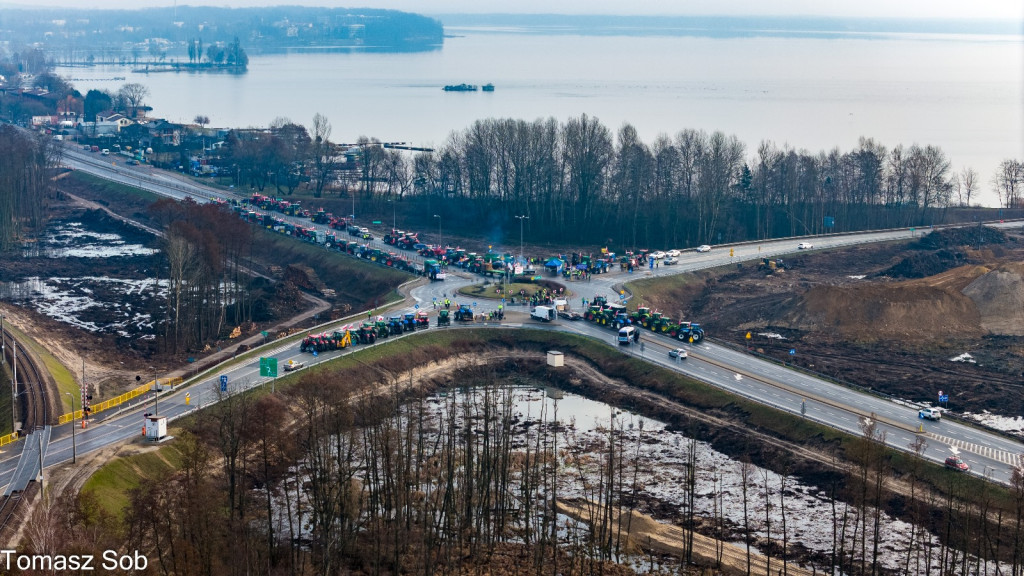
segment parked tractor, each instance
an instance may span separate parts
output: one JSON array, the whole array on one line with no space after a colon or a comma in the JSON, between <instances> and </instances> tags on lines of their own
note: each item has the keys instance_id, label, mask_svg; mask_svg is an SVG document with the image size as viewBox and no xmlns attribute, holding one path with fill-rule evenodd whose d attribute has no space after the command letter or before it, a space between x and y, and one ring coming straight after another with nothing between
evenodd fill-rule
<instances>
[{"instance_id":1,"label":"parked tractor","mask_svg":"<svg viewBox=\"0 0 1024 576\"><path fill-rule=\"evenodd\" d=\"M388 330L390 335L400 335L406 331L405 326L403 320L401 316L393 316L389 318L387 324Z\"/></svg>"},{"instance_id":2,"label":"parked tractor","mask_svg":"<svg viewBox=\"0 0 1024 576\"><path fill-rule=\"evenodd\" d=\"M454 316L454 320L460 322L474 322L474 315L473 311L471 307L463 304L455 311Z\"/></svg>"},{"instance_id":3,"label":"parked tractor","mask_svg":"<svg viewBox=\"0 0 1024 576\"><path fill-rule=\"evenodd\" d=\"M388 322L382 317L378 317L374 324L376 334L379 339L386 338L391 334Z\"/></svg>"},{"instance_id":4,"label":"parked tractor","mask_svg":"<svg viewBox=\"0 0 1024 576\"><path fill-rule=\"evenodd\" d=\"M416 315L416 329L428 329L430 324L428 312L424 311L419 311Z\"/></svg>"},{"instance_id":5,"label":"parked tractor","mask_svg":"<svg viewBox=\"0 0 1024 576\"><path fill-rule=\"evenodd\" d=\"M360 344L372 344L376 341L377 337L374 323L370 321L367 321L362 323L362 324L356 333L357 338Z\"/></svg>"},{"instance_id":6,"label":"parked tractor","mask_svg":"<svg viewBox=\"0 0 1024 576\"><path fill-rule=\"evenodd\" d=\"M443 309L439 311L437 322L437 327L446 326L450 326L450 318L449 311Z\"/></svg>"},{"instance_id":7,"label":"parked tractor","mask_svg":"<svg viewBox=\"0 0 1024 576\"><path fill-rule=\"evenodd\" d=\"M700 343L704 338L704 331L699 324L691 322L682 322L679 326L676 332L676 336L678 340L691 342L694 344Z\"/></svg>"},{"instance_id":8,"label":"parked tractor","mask_svg":"<svg viewBox=\"0 0 1024 576\"><path fill-rule=\"evenodd\" d=\"M404 314L402 322L404 331L409 332L413 331L417 328L416 321L416 314L411 312Z\"/></svg>"},{"instance_id":9,"label":"parked tractor","mask_svg":"<svg viewBox=\"0 0 1024 576\"><path fill-rule=\"evenodd\" d=\"M650 323L652 312L650 308L645 306L639 306L636 311L630 315L630 317L634 324L648 328Z\"/></svg>"}]
</instances>

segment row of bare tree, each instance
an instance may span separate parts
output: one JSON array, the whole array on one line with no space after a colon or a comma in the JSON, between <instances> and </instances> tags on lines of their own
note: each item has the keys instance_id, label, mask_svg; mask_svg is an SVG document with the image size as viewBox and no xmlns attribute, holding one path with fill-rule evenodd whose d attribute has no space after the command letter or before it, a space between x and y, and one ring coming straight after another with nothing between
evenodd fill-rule
<instances>
[{"instance_id":1,"label":"row of bare tree","mask_svg":"<svg viewBox=\"0 0 1024 576\"><path fill-rule=\"evenodd\" d=\"M316 197L333 192L361 195L367 201L401 198L407 194L435 198L441 203L453 201L474 213L470 221L511 219L512 215L530 215L531 237L554 240L570 238L601 242L609 238L624 245L690 245L717 241L754 239L943 222L945 208L976 203L983 184L970 167L955 173L942 149L934 146L897 146L890 150L870 138L862 138L855 150L812 153L761 141L754 158L747 158L743 144L734 136L691 130L660 136L650 144L641 141L634 127L626 123L615 135L595 118L584 115L567 121L496 119L481 120L451 135L437 151L416 153L412 160L372 139L361 138L348 155L349 162L339 162L343 151L330 143L330 123L318 113L312 136L301 126L280 120L268 131L234 132L226 159L238 167L240 182L262 190L269 185L290 194L306 177ZM1024 161L1005 160L990 182L1004 207L1024 207Z\"/></svg>"},{"instance_id":2,"label":"row of bare tree","mask_svg":"<svg viewBox=\"0 0 1024 576\"><path fill-rule=\"evenodd\" d=\"M150 212L164 231L160 246L167 265L165 282L158 276L155 282L166 285L166 316L163 320L165 345L171 353L193 349L220 336L227 322L235 325L252 319L252 297L248 289L251 276L244 268L244 262L252 260L253 230L239 218L215 204L198 204L190 200L180 202L162 198L150 207Z\"/></svg>"},{"instance_id":3,"label":"row of bare tree","mask_svg":"<svg viewBox=\"0 0 1024 576\"><path fill-rule=\"evenodd\" d=\"M62 148L51 139L8 125L0 125L0 224L0 250L7 249L23 239L26 233L39 230L46 218L45 209L47 198L53 189L52 181L53 169L59 164Z\"/></svg>"}]
</instances>

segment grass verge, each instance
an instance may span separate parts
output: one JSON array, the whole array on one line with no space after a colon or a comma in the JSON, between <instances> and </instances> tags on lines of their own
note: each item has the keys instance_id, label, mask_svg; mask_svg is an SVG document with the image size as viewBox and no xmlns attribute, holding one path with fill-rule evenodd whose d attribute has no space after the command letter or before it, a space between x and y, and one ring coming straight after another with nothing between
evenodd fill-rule
<instances>
[{"instance_id":1,"label":"grass verge","mask_svg":"<svg viewBox=\"0 0 1024 576\"><path fill-rule=\"evenodd\" d=\"M115 518L122 519L125 510L130 504L131 490L138 487L144 480L165 477L176 471L181 466L181 454L172 442L157 449L127 456L114 458L96 471L83 485L82 492L89 492L95 497L100 507Z\"/></svg>"}]
</instances>

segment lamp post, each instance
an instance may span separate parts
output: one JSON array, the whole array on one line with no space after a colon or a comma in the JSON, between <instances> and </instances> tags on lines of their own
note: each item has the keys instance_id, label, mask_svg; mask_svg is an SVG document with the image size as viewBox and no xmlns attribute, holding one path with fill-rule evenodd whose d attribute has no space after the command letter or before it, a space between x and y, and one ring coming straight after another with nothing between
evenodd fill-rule
<instances>
[{"instance_id":1,"label":"lamp post","mask_svg":"<svg viewBox=\"0 0 1024 576\"><path fill-rule=\"evenodd\" d=\"M17 349L16 340L12 340L13 359L12 361L13 369L12 392L12 431L15 431L17 422L17 412L16 408L17 400Z\"/></svg>"},{"instance_id":2,"label":"lamp post","mask_svg":"<svg viewBox=\"0 0 1024 576\"><path fill-rule=\"evenodd\" d=\"M393 226L392 230L398 229L397 228L397 203L394 199L388 201L392 203L393 211Z\"/></svg>"},{"instance_id":3,"label":"lamp post","mask_svg":"<svg viewBox=\"0 0 1024 576\"><path fill-rule=\"evenodd\" d=\"M522 261L523 259L523 221L530 218L526 215L518 215L514 217L520 221L521 235L520 258Z\"/></svg>"},{"instance_id":4,"label":"lamp post","mask_svg":"<svg viewBox=\"0 0 1024 576\"><path fill-rule=\"evenodd\" d=\"M444 248L443 242L442 227L442 221L440 215L435 214L433 217L438 219L439 233L439 248Z\"/></svg>"},{"instance_id":5,"label":"lamp post","mask_svg":"<svg viewBox=\"0 0 1024 576\"><path fill-rule=\"evenodd\" d=\"M65 395L67 395L71 398L72 416L72 432L73 454L73 463L76 463L76 459L77 453L76 444L75 427L76 423L75 418L75 410L74 395L69 392L65 392Z\"/></svg>"}]
</instances>

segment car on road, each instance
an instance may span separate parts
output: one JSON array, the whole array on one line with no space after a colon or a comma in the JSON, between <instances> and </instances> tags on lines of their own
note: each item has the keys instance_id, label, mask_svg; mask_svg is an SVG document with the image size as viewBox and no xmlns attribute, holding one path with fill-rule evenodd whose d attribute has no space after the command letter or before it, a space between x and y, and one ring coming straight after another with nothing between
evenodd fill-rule
<instances>
[{"instance_id":1,"label":"car on road","mask_svg":"<svg viewBox=\"0 0 1024 576\"><path fill-rule=\"evenodd\" d=\"M803 242L798 245L798 249L803 250L807 249L811 249L813 248L813 244L809 242Z\"/></svg>"},{"instance_id":2,"label":"car on road","mask_svg":"<svg viewBox=\"0 0 1024 576\"><path fill-rule=\"evenodd\" d=\"M288 362L284 364L284 370L287 372L297 370L305 366L303 362L297 362L293 360L289 360Z\"/></svg>"},{"instance_id":3,"label":"car on road","mask_svg":"<svg viewBox=\"0 0 1024 576\"><path fill-rule=\"evenodd\" d=\"M676 249L673 249L668 251L666 253L667 257L671 257L675 258L680 256L680 251Z\"/></svg>"},{"instance_id":4,"label":"car on road","mask_svg":"<svg viewBox=\"0 0 1024 576\"><path fill-rule=\"evenodd\" d=\"M696 251L701 253L705 252L709 252L711 250L711 246L707 245L702 245L698 247L697 247Z\"/></svg>"},{"instance_id":5,"label":"car on road","mask_svg":"<svg viewBox=\"0 0 1024 576\"><path fill-rule=\"evenodd\" d=\"M568 320L573 321L578 321L583 319L583 317L580 313L569 311L562 310L558 312L558 317Z\"/></svg>"},{"instance_id":6,"label":"car on road","mask_svg":"<svg viewBox=\"0 0 1024 576\"><path fill-rule=\"evenodd\" d=\"M663 263L666 265L674 265L678 263L679 262L678 258L674 257L669 257L665 259Z\"/></svg>"},{"instance_id":7,"label":"car on road","mask_svg":"<svg viewBox=\"0 0 1024 576\"><path fill-rule=\"evenodd\" d=\"M937 408L926 408L919 410L919 418L933 420L937 421L941 419L941 411Z\"/></svg>"},{"instance_id":8,"label":"car on road","mask_svg":"<svg viewBox=\"0 0 1024 576\"><path fill-rule=\"evenodd\" d=\"M665 258L666 254L662 251L656 251L651 254L651 258L658 260Z\"/></svg>"},{"instance_id":9,"label":"car on road","mask_svg":"<svg viewBox=\"0 0 1024 576\"><path fill-rule=\"evenodd\" d=\"M682 360L687 358L687 353L685 349L679 348L674 348L669 351L668 354L670 358Z\"/></svg>"},{"instance_id":10,"label":"car on road","mask_svg":"<svg viewBox=\"0 0 1024 576\"><path fill-rule=\"evenodd\" d=\"M966 472L970 470L970 468L958 455L954 455L946 458L944 463L945 467L961 472Z\"/></svg>"}]
</instances>

